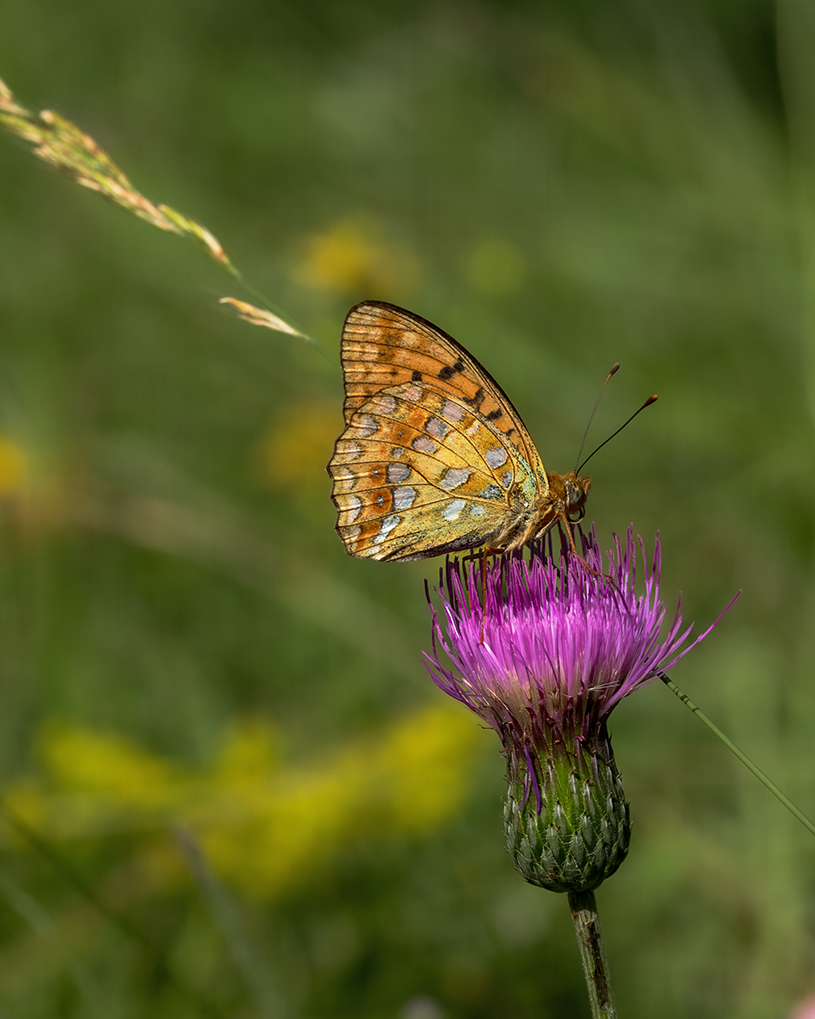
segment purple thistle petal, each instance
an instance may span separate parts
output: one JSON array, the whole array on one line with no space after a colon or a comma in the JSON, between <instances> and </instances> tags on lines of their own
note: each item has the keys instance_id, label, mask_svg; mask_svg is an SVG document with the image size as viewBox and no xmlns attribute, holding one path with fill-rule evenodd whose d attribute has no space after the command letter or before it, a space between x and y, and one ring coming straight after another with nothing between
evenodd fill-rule
<instances>
[{"instance_id":1,"label":"purple thistle petal","mask_svg":"<svg viewBox=\"0 0 815 1019\"><path fill-rule=\"evenodd\" d=\"M615 534L614 549L602 556L593 534L583 538L585 560L566 548L556 560L550 540L533 543L527 560L520 553L499 557L488 564L485 577L486 595L482 602L480 561L449 559L440 573L440 614L431 603L433 654L425 655L427 667L438 687L470 708L516 746L554 737L565 728L585 735L602 724L619 701L670 668L710 633L721 617L688 645L693 626L683 629L680 603L664 637L659 636L667 614L658 594L662 561L658 534L650 563L644 542L629 527L624 545ZM635 593L639 559L642 567L644 594ZM604 557L608 559L608 575L601 576ZM441 663L440 650L450 662L450 668Z\"/></svg>"}]
</instances>

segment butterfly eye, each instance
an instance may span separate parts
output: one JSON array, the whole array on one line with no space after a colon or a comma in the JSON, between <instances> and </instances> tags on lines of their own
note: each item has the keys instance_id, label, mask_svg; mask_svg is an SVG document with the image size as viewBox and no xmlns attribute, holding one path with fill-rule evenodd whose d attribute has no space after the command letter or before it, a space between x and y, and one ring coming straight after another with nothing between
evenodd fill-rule
<instances>
[{"instance_id":1,"label":"butterfly eye","mask_svg":"<svg viewBox=\"0 0 815 1019\"><path fill-rule=\"evenodd\" d=\"M584 518L585 512L584 505L587 493L585 488L570 480L566 482L565 489L566 512L570 521L574 523L578 523Z\"/></svg>"}]
</instances>

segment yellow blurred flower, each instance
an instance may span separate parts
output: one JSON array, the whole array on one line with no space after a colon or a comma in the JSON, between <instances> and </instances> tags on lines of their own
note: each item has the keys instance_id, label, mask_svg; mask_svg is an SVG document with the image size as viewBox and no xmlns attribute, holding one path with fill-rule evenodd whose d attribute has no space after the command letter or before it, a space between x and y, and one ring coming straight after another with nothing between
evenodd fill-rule
<instances>
[{"instance_id":1,"label":"yellow blurred flower","mask_svg":"<svg viewBox=\"0 0 815 1019\"><path fill-rule=\"evenodd\" d=\"M60 468L64 469L64 465L46 464L41 456L35 456L32 450L7 434L0 434L0 521L9 526L9 534L18 540L26 543L40 538L64 523L71 496Z\"/></svg>"},{"instance_id":2,"label":"yellow blurred flower","mask_svg":"<svg viewBox=\"0 0 815 1019\"><path fill-rule=\"evenodd\" d=\"M264 479L275 487L284 488L296 487L315 481L323 482L325 478L325 467L331 454L334 442L341 429L342 421L336 406L311 402L289 404L271 427L266 437L261 440L258 449L258 460L261 473Z\"/></svg>"},{"instance_id":3,"label":"yellow blurred flower","mask_svg":"<svg viewBox=\"0 0 815 1019\"><path fill-rule=\"evenodd\" d=\"M217 875L257 898L274 898L306 884L331 867L333 859L357 843L420 835L432 830L458 811L467 793L480 732L466 715L443 703L397 721L381 735L351 740L331 754L295 766L281 761L279 732L267 719L239 723L232 728L212 763L196 771L185 770L116 733L100 733L62 720L44 726L38 745L45 775L21 780L3 790L4 801L26 822L48 839L90 837L115 830L141 838L142 869L159 891L174 889L183 872L177 865L178 852L166 834L157 842L155 832L169 832L181 826L193 832Z\"/></svg>"},{"instance_id":4,"label":"yellow blurred flower","mask_svg":"<svg viewBox=\"0 0 815 1019\"><path fill-rule=\"evenodd\" d=\"M405 249L379 241L377 228L365 217L342 219L324 232L311 236L306 242L304 257L296 271L296 277L303 285L313 289L340 292L365 292L373 296L396 292L401 294L415 286L419 275L419 268L416 258Z\"/></svg>"},{"instance_id":5,"label":"yellow blurred flower","mask_svg":"<svg viewBox=\"0 0 815 1019\"><path fill-rule=\"evenodd\" d=\"M466 792L468 776L460 766L460 762L471 757L478 735L469 718L459 711L454 713L440 709L432 709L407 718L389 733L381 746L374 768L382 775L388 791L388 809L396 826L407 831L420 832L432 830L446 817L454 813Z\"/></svg>"},{"instance_id":6,"label":"yellow blurred flower","mask_svg":"<svg viewBox=\"0 0 815 1019\"><path fill-rule=\"evenodd\" d=\"M281 762L282 750L281 736L267 720L249 719L234 724L229 730L216 759L213 775L215 780L228 786L248 780L256 780L259 776L265 779L277 769Z\"/></svg>"},{"instance_id":7,"label":"yellow blurred flower","mask_svg":"<svg viewBox=\"0 0 815 1019\"><path fill-rule=\"evenodd\" d=\"M29 463L28 458L22 448L15 442L8 437L0 436L0 498L21 491L29 475Z\"/></svg>"},{"instance_id":8,"label":"yellow blurred flower","mask_svg":"<svg viewBox=\"0 0 815 1019\"><path fill-rule=\"evenodd\" d=\"M63 788L97 796L121 806L145 810L162 809L179 799L179 785L183 777L172 764L153 754L117 733L100 733L78 727L67 721L52 721L44 727L39 740L39 755L46 768Z\"/></svg>"}]
</instances>

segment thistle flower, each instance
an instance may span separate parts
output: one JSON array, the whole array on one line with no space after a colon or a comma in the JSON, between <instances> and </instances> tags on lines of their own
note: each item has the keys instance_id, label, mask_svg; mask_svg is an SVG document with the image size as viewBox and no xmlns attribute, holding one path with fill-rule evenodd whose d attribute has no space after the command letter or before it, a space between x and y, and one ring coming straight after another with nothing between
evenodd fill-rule
<instances>
[{"instance_id":1,"label":"thistle flower","mask_svg":"<svg viewBox=\"0 0 815 1019\"><path fill-rule=\"evenodd\" d=\"M448 560L440 575L441 614L433 608L433 654L426 656L429 671L440 688L464 704L495 729L502 742L507 763L508 790L504 814L508 848L517 868L529 882L558 892L590 892L617 869L627 854L630 832L629 813L606 725L610 712L625 697L677 663L712 627L688 645L692 627L683 628L679 605L664 637L659 636L667 613L659 596L661 555L658 535L650 562L643 541L629 528L624 546L615 535L615 549L607 554L607 572L593 534L584 540L585 560L567 548L555 562L550 541L532 543L528 561L520 553L495 559L486 568L486 594L482 596L480 564L476 561ZM641 553L645 593L636 594L637 544ZM441 650L451 665L441 663Z\"/></svg>"}]
</instances>

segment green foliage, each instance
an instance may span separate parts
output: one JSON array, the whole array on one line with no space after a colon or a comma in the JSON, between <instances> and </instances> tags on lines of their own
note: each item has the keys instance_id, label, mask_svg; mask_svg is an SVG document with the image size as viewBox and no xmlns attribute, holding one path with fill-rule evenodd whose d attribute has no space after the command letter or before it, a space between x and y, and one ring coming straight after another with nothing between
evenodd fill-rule
<instances>
[{"instance_id":1,"label":"green foliage","mask_svg":"<svg viewBox=\"0 0 815 1019\"><path fill-rule=\"evenodd\" d=\"M0 832L0 1011L16 1017L140 1017L230 1016L397 1017L585 1016L583 979L565 900L522 883L504 849L500 818L503 772L497 741L464 713L439 743L437 727L410 729L444 709L420 662L429 631L421 582L436 566L355 562L337 540L324 466L342 419L339 368L296 337L249 327L217 309L228 280L220 267L52 173L10 134L0 139L0 538L0 794L46 844L38 848L10 822ZM422 5L181 1L132 5L4 0L0 71L21 108L47 104L89 134L143 190L209 227L281 316L334 352L346 309L365 297L403 304L455 335L499 378L555 471L571 467L596 390L613 360L621 363L594 425L597 442L654 390L661 401L595 458L589 512L604 542L628 525L663 536L663 591L685 590L683 615L707 624L738 587L744 593L728 618L676 674L677 682L812 816L815 490L815 93L811 69L815 24L804 2L532 4L484 0ZM658 683L614 711L614 743L634 821L629 857L598 893L617 1005L626 1017L775 1019L815 989L812 839ZM307 784L328 821L290 808ZM274 797L288 788L290 816Z\"/></svg>"}]
</instances>

